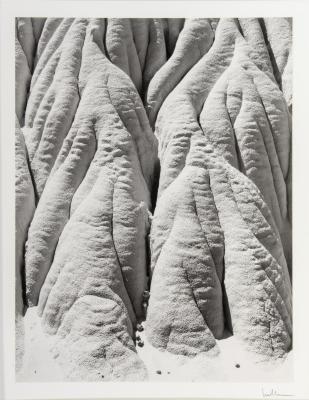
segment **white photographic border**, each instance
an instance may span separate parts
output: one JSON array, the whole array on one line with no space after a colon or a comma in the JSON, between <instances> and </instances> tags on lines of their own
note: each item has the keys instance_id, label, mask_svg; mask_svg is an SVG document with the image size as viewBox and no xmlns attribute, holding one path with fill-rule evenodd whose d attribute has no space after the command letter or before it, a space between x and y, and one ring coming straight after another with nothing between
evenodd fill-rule
<instances>
[{"instance_id":1,"label":"white photographic border","mask_svg":"<svg viewBox=\"0 0 309 400\"><path fill-rule=\"evenodd\" d=\"M181 399L187 398L220 399L270 398L275 399L309 399L309 325L308 320L309 290L309 266L307 252L309 248L309 167L309 132L307 119L309 115L308 85L309 63L309 9L307 1L172 1L134 1L36 0L2 0L1 5L1 147L1 305L1 334L0 363L2 375L0 375L0 399L117 399L121 398L136 399L168 398ZM294 378L292 383L256 383L206 382L202 383L174 382L134 382L130 383L112 382L100 382L96 383L78 382L19 383L15 381L15 186L14 136L15 128L15 19L17 17L199 17L293 17L293 189L293 301L294 335L293 342L294 364Z\"/></svg>"}]
</instances>

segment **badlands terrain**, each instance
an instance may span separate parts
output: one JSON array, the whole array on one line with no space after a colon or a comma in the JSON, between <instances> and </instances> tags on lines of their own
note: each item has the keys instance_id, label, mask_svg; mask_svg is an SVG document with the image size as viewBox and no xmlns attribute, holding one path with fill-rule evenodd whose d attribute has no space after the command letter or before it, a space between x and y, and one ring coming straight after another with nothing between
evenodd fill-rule
<instances>
[{"instance_id":1,"label":"badlands terrain","mask_svg":"<svg viewBox=\"0 0 309 400\"><path fill-rule=\"evenodd\" d=\"M291 380L292 319L291 176L292 55L292 22L287 18L218 19L132 19L16 18L16 140L16 370L18 380L112 381L117 380Z\"/></svg>"}]
</instances>

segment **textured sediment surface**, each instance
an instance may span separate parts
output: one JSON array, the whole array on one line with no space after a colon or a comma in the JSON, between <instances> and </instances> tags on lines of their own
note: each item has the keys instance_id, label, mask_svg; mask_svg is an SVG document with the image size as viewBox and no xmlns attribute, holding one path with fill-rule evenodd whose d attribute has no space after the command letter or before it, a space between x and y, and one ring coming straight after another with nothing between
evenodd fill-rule
<instances>
[{"instance_id":1,"label":"textured sediment surface","mask_svg":"<svg viewBox=\"0 0 309 400\"><path fill-rule=\"evenodd\" d=\"M144 380L153 378L147 359L158 352L168 360L181 357L189 369L204 365L211 376L211 365L227 353L227 340L257 362L280 363L286 359L292 347L291 153L292 79L292 25L288 18L200 19L158 19L16 18L16 360L18 369L22 371L24 351L30 352L24 326L30 307L35 307L42 326L41 337L46 337L63 380ZM201 379L211 380L203 373Z\"/></svg>"}]
</instances>

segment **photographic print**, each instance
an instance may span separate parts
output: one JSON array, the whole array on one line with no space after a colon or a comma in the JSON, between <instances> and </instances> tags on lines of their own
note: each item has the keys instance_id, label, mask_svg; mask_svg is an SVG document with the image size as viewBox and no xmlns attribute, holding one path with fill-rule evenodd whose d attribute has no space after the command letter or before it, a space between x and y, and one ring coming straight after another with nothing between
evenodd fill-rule
<instances>
[{"instance_id":1,"label":"photographic print","mask_svg":"<svg viewBox=\"0 0 309 400\"><path fill-rule=\"evenodd\" d=\"M18 381L214 381L292 381L292 227L291 222L292 54L292 18L57 18L17 17L15 47L15 90L16 134L15 138L16 208L16 376Z\"/></svg>"}]
</instances>

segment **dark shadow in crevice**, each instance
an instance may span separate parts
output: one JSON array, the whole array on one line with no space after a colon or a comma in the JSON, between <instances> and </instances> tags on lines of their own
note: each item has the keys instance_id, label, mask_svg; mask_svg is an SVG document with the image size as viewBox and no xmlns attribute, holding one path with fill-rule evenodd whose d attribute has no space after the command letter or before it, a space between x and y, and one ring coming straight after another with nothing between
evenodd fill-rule
<instances>
[{"instance_id":1,"label":"dark shadow in crevice","mask_svg":"<svg viewBox=\"0 0 309 400\"><path fill-rule=\"evenodd\" d=\"M111 61L108 54L107 47L106 39L107 33L108 22L108 18L104 18L104 31L102 41L103 47L102 51L103 49L104 54L109 61L111 62Z\"/></svg>"},{"instance_id":2,"label":"dark shadow in crevice","mask_svg":"<svg viewBox=\"0 0 309 400\"><path fill-rule=\"evenodd\" d=\"M266 44L271 63L273 69L273 73L279 87L281 91L282 89L282 83L281 74L277 65L277 63L272 49L268 39L267 31L264 19L262 18L258 18L259 23L262 31L265 43Z\"/></svg>"},{"instance_id":3,"label":"dark shadow in crevice","mask_svg":"<svg viewBox=\"0 0 309 400\"><path fill-rule=\"evenodd\" d=\"M173 54L180 34L184 27L185 19L183 18L168 18L164 21L164 35L166 51L167 57L168 61ZM171 27L168 23L176 23L178 20L179 28L179 32L177 37L176 40L172 41L170 35Z\"/></svg>"},{"instance_id":4,"label":"dark shadow in crevice","mask_svg":"<svg viewBox=\"0 0 309 400\"><path fill-rule=\"evenodd\" d=\"M151 214L153 215L156 207L158 192L160 177L160 171L161 169L160 164L160 160L157 158L154 168L153 181L151 191ZM150 223L149 231L147 236L145 240L146 244L146 248L147 272L146 270L147 276L147 287L150 292L152 275L151 270L151 254L150 239L151 221L149 221Z\"/></svg>"},{"instance_id":5,"label":"dark shadow in crevice","mask_svg":"<svg viewBox=\"0 0 309 400\"><path fill-rule=\"evenodd\" d=\"M29 173L31 180L32 185L34 193L34 194L35 210L39 201L39 196L33 172L31 168L31 163L29 157L28 150L25 143L25 149L26 161ZM23 133L22 134L23 136Z\"/></svg>"},{"instance_id":6,"label":"dark shadow in crevice","mask_svg":"<svg viewBox=\"0 0 309 400\"><path fill-rule=\"evenodd\" d=\"M21 270L15 270L16 275L18 272L20 275L21 285L22 299L24 307L23 308L23 316L26 314L27 310L29 307L27 299L26 290L26 278L25 259L25 244L24 242L23 249L23 255L24 255L23 259L23 263L20 269ZM15 297L17 296L16 289L15 291ZM15 286L16 284L16 278L15 280Z\"/></svg>"},{"instance_id":7,"label":"dark shadow in crevice","mask_svg":"<svg viewBox=\"0 0 309 400\"><path fill-rule=\"evenodd\" d=\"M226 91L225 96L225 105L226 111L233 134L234 145L237 159L237 166L239 171L245 175L246 175L246 171L240 148L238 141L237 135L236 134L234 125L237 118L240 112L242 105L242 104L240 106L240 108L238 114L235 118L234 124L233 124L228 108L227 103L227 99L228 95ZM242 103L242 98L241 97L241 104Z\"/></svg>"},{"instance_id":8,"label":"dark shadow in crevice","mask_svg":"<svg viewBox=\"0 0 309 400\"><path fill-rule=\"evenodd\" d=\"M245 38L245 36L242 29L238 18L234 18L235 22L236 25L241 35Z\"/></svg>"},{"instance_id":9,"label":"dark shadow in crevice","mask_svg":"<svg viewBox=\"0 0 309 400\"><path fill-rule=\"evenodd\" d=\"M157 159L154 166L153 179L151 191L151 212L153 215L156 207L159 186L161 167L159 158L157 158Z\"/></svg>"},{"instance_id":10,"label":"dark shadow in crevice","mask_svg":"<svg viewBox=\"0 0 309 400\"><path fill-rule=\"evenodd\" d=\"M151 285L151 277L152 279L151 272L151 257L150 238L150 233L151 225L149 228L149 231L146 237L145 238L146 259L146 271L147 281L146 286L148 291L150 291Z\"/></svg>"},{"instance_id":11,"label":"dark shadow in crevice","mask_svg":"<svg viewBox=\"0 0 309 400\"><path fill-rule=\"evenodd\" d=\"M228 297L227 295L224 280L225 282L225 264L223 259L223 261L224 266L223 271L222 288L223 306L224 314L225 326L224 333L222 339L227 338L233 335L233 330L232 321L229 304Z\"/></svg>"}]
</instances>

